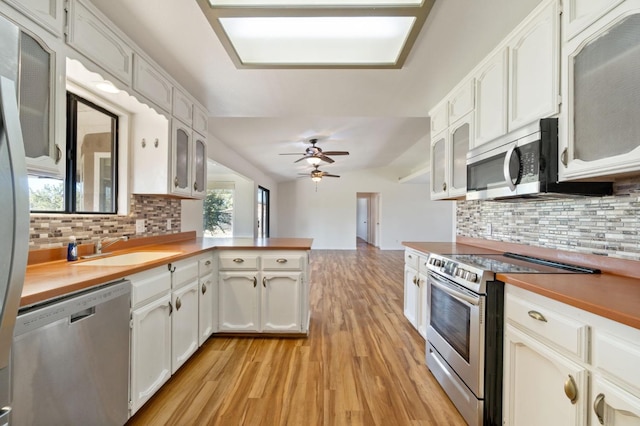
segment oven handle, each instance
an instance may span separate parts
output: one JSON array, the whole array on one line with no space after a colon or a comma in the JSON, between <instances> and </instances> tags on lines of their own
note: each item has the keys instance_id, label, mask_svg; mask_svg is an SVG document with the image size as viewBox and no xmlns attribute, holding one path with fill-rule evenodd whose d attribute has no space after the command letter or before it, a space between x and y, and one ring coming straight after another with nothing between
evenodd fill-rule
<instances>
[{"instance_id":1,"label":"oven handle","mask_svg":"<svg viewBox=\"0 0 640 426\"><path fill-rule=\"evenodd\" d=\"M452 286L445 281L439 278L437 275L430 273L428 275L430 283L448 294L455 299L463 303L470 304L474 306L478 306L480 302L480 297L473 297L458 291Z\"/></svg>"}]
</instances>

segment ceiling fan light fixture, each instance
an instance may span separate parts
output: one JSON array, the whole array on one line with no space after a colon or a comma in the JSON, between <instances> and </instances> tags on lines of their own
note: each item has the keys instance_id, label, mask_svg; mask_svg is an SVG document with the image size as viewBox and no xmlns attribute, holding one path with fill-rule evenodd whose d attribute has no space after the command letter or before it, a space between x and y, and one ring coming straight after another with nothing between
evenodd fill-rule
<instances>
[{"instance_id":1,"label":"ceiling fan light fixture","mask_svg":"<svg viewBox=\"0 0 640 426\"><path fill-rule=\"evenodd\" d=\"M317 182L316 183L321 181L322 180L322 176L312 176L311 179L313 182Z\"/></svg>"},{"instance_id":2,"label":"ceiling fan light fixture","mask_svg":"<svg viewBox=\"0 0 640 426\"><path fill-rule=\"evenodd\" d=\"M322 161L320 157L312 156L311 157L307 157L306 160L308 164L314 166L319 165Z\"/></svg>"}]
</instances>

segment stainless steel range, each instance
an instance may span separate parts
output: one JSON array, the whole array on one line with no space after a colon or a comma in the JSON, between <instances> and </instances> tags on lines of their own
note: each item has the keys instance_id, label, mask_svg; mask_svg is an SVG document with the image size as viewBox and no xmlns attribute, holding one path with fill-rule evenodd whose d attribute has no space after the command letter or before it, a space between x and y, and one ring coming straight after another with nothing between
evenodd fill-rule
<instances>
[{"instance_id":1,"label":"stainless steel range","mask_svg":"<svg viewBox=\"0 0 640 426\"><path fill-rule=\"evenodd\" d=\"M492 255L430 255L428 262L428 303L430 310L429 325L427 329L426 364L469 425L502 425L502 390L504 283L495 280L495 274L500 272L519 273L600 273L597 270L510 253Z\"/></svg>"}]
</instances>

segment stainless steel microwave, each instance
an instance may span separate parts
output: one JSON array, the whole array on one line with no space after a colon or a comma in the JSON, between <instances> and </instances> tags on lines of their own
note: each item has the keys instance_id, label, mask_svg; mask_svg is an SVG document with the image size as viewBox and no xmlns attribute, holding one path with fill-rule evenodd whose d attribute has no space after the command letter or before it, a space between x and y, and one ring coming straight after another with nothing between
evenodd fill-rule
<instances>
[{"instance_id":1,"label":"stainless steel microwave","mask_svg":"<svg viewBox=\"0 0 640 426\"><path fill-rule=\"evenodd\" d=\"M469 151L467 155L467 187L466 200L492 199L503 200L529 198L554 198L570 196L600 196L612 194L612 184L608 182L558 182L558 118L544 118L530 125Z\"/></svg>"}]
</instances>

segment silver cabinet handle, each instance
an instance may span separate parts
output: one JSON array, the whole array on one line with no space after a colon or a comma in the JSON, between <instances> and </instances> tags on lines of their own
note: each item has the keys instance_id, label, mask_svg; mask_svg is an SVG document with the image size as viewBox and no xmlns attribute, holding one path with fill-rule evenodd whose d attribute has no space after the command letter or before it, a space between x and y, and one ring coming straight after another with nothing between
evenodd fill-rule
<instances>
[{"instance_id":1,"label":"silver cabinet handle","mask_svg":"<svg viewBox=\"0 0 640 426\"><path fill-rule=\"evenodd\" d=\"M171 301L168 302L169 310L169 316L171 316L173 311L173 307Z\"/></svg>"},{"instance_id":2,"label":"silver cabinet handle","mask_svg":"<svg viewBox=\"0 0 640 426\"><path fill-rule=\"evenodd\" d=\"M282 264L287 263L287 259L281 258L280 258L276 260L276 262Z\"/></svg>"},{"instance_id":3,"label":"silver cabinet handle","mask_svg":"<svg viewBox=\"0 0 640 426\"><path fill-rule=\"evenodd\" d=\"M154 142L154 147L156 147L156 149L159 145L159 140L157 137Z\"/></svg>"},{"instance_id":4,"label":"silver cabinet handle","mask_svg":"<svg viewBox=\"0 0 640 426\"><path fill-rule=\"evenodd\" d=\"M568 377L564 384L564 390L565 394L572 404L576 404L578 396L578 392L576 384L574 378L570 375L568 375Z\"/></svg>"},{"instance_id":5,"label":"silver cabinet handle","mask_svg":"<svg viewBox=\"0 0 640 426\"><path fill-rule=\"evenodd\" d=\"M254 275L253 280L253 287L255 288L257 285L257 279Z\"/></svg>"},{"instance_id":6,"label":"silver cabinet handle","mask_svg":"<svg viewBox=\"0 0 640 426\"><path fill-rule=\"evenodd\" d=\"M182 304L180 298L177 298L176 301L176 310L179 311L181 307Z\"/></svg>"},{"instance_id":7,"label":"silver cabinet handle","mask_svg":"<svg viewBox=\"0 0 640 426\"><path fill-rule=\"evenodd\" d=\"M178 187L179 183L178 184L178 179L177 175L174 179L174 186L177 187Z\"/></svg>"},{"instance_id":8,"label":"silver cabinet handle","mask_svg":"<svg viewBox=\"0 0 640 426\"><path fill-rule=\"evenodd\" d=\"M209 260L208 259L205 263L205 266L209 266L211 265L211 261Z\"/></svg>"},{"instance_id":9,"label":"silver cabinet handle","mask_svg":"<svg viewBox=\"0 0 640 426\"><path fill-rule=\"evenodd\" d=\"M443 182L442 186L442 190L445 191L446 191L447 187L447 186L446 182Z\"/></svg>"},{"instance_id":10,"label":"silver cabinet handle","mask_svg":"<svg viewBox=\"0 0 640 426\"><path fill-rule=\"evenodd\" d=\"M58 164L60 161L62 157L62 151L59 145L57 144L55 144L56 154L55 160L55 164Z\"/></svg>"},{"instance_id":11,"label":"silver cabinet handle","mask_svg":"<svg viewBox=\"0 0 640 426\"><path fill-rule=\"evenodd\" d=\"M244 259L240 258L237 258L233 259L233 262L236 263L243 263L244 261Z\"/></svg>"},{"instance_id":12,"label":"silver cabinet handle","mask_svg":"<svg viewBox=\"0 0 640 426\"><path fill-rule=\"evenodd\" d=\"M604 425L604 413L605 395L601 393L596 396L596 397L594 401L593 408L594 411L597 417L600 424Z\"/></svg>"},{"instance_id":13,"label":"silver cabinet handle","mask_svg":"<svg viewBox=\"0 0 640 426\"><path fill-rule=\"evenodd\" d=\"M540 313L536 311L532 310L528 312L528 314L529 316L534 319L543 322L547 322L547 319Z\"/></svg>"},{"instance_id":14,"label":"silver cabinet handle","mask_svg":"<svg viewBox=\"0 0 640 426\"><path fill-rule=\"evenodd\" d=\"M411 256L410 254L406 256L410 259L414 258L412 256L412 255Z\"/></svg>"},{"instance_id":15,"label":"silver cabinet handle","mask_svg":"<svg viewBox=\"0 0 640 426\"><path fill-rule=\"evenodd\" d=\"M266 288L266 286L267 278L265 277L263 277L262 282L264 288Z\"/></svg>"},{"instance_id":16,"label":"silver cabinet handle","mask_svg":"<svg viewBox=\"0 0 640 426\"><path fill-rule=\"evenodd\" d=\"M146 146L146 139L144 138L142 138L141 144L142 148L145 148Z\"/></svg>"},{"instance_id":17,"label":"silver cabinet handle","mask_svg":"<svg viewBox=\"0 0 640 426\"><path fill-rule=\"evenodd\" d=\"M566 148L562 151L561 156L561 160L562 164L566 167L568 166L568 149Z\"/></svg>"},{"instance_id":18,"label":"silver cabinet handle","mask_svg":"<svg viewBox=\"0 0 640 426\"><path fill-rule=\"evenodd\" d=\"M194 182L193 188L196 192L198 189L198 187L197 182Z\"/></svg>"},{"instance_id":19,"label":"silver cabinet handle","mask_svg":"<svg viewBox=\"0 0 640 426\"><path fill-rule=\"evenodd\" d=\"M201 291L203 295L205 294L207 290L206 283L203 283L202 286Z\"/></svg>"}]
</instances>

